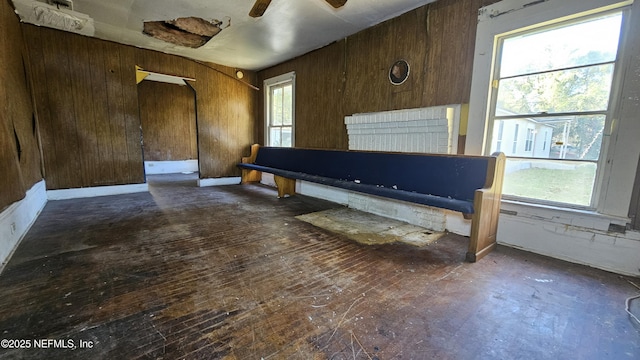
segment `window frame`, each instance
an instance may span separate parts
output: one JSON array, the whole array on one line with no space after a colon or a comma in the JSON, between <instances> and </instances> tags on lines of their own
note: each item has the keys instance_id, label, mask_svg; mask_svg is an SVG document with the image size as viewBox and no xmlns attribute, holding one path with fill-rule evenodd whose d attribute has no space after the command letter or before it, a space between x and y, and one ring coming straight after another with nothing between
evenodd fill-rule
<instances>
[{"instance_id":1,"label":"window frame","mask_svg":"<svg viewBox=\"0 0 640 360\"><path fill-rule=\"evenodd\" d=\"M491 84L489 97L490 101L487 117L487 126L488 130L486 147L487 155L490 149L494 124L498 120L508 121L509 116L499 116L495 114L499 87L499 83L506 77L500 78L502 42L511 37L532 32L544 31L585 21L613 13L622 13L622 20L620 32L622 35L624 22L628 15L628 9L623 7L592 12L588 14L557 18L545 23L532 25L522 28L513 30L505 34L498 34L495 38ZM607 154L606 139L603 135L601 151L597 160L575 160L596 164L596 172L592 189L591 198L588 205L574 204L507 194L503 194L503 198L537 204L551 205L571 208L592 210L596 209L603 181L604 161ZM613 61L608 61L613 67L612 81L606 110L590 111L579 111L563 113L543 114L523 114L516 117L554 116L563 115L587 114L592 113L605 116L604 128L610 127L612 120L612 110L616 100L612 97L615 88L619 86L620 82L616 82L616 73L619 72L622 41L619 41L616 57ZM514 145L511 153L516 153L519 140L519 124L515 124ZM567 160L538 158L528 156L514 155L506 158L523 159L530 158L536 160L561 161ZM589 65L578 66L583 68L601 65L599 62ZM526 138L523 146L525 154L528 150ZM550 72L558 70L546 70L543 72ZM518 76L509 76L505 78L512 78Z\"/></svg>"},{"instance_id":2,"label":"window frame","mask_svg":"<svg viewBox=\"0 0 640 360\"><path fill-rule=\"evenodd\" d=\"M271 106L272 101L271 97L272 89L291 82L292 88L292 105L291 114L292 118L291 131L291 147L295 147L295 93L296 95L295 86L295 81L296 77L295 70L281 75L264 80L264 142L265 146L270 146L270 137L272 109Z\"/></svg>"},{"instance_id":3,"label":"window frame","mask_svg":"<svg viewBox=\"0 0 640 360\"><path fill-rule=\"evenodd\" d=\"M476 41L470 102L470 113L485 114L476 121L469 121L467 131L468 135L464 153L488 155L490 149L494 123L491 119L494 93L493 88L493 81L496 70L496 59L499 59L498 42L501 38L533 29L538 29L597 14L601 15L611 11L623 11L621 34L609 100L608 114L605 126L605 132L594 185L591 205L587 207L565 203L557 203L535 199L515 197L512 200L535 206L551 206L561 208L575 208L613 214L619 214L621 209L616 208L606 209L601 204L611 202L604 198L610 193L609 180L603 179L610 169L611 148L615 148L615 140L611 136L614 130L614 120L619 104L618 96L621 90L623 68L624 46L627 35L629 12L633 1L598 0L568 1L550 0L533 4L525 0L506 0L480 9ZM544 145L549 146L547 138Z\"/></svg>"}]
</instances>

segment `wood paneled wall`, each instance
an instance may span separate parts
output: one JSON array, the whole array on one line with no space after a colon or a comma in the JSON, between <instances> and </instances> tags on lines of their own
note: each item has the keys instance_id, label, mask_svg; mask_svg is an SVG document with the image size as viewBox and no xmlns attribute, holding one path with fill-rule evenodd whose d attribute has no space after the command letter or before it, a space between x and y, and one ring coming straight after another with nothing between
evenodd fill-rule
<instances>
[{"instance_id":1,"label":"wood paneled wall","mask_svg":"<svg viewBox=\"0 0 640 360\"><path fill-rule=\"evenodd\" d=\"M256 91L230 77L234 69L197 63L188 59L55 30L23 24L31 56L36 102L39 114L47 184L47 189L56 189L139 183L145 182L141 142L138 86L135 82L135 64L151 71L196 78L194 85L198 94L199 145L201 177L218 177L239 175L236 163L254 141ZM172 102L174 95L158 94L158 101ZM248 73L246 78L255 80L255 74Z\"/></svg>"},{"instance_id":2,"label":"wood paneled wall","mask_svg":"<svg viewBox=\"0 0 640 360\"><path fill-rule=\"evenodd\" d=\"M439 0L325 47L295 59L258 72L259 81L291 71L296 71L296 146L303 147L338 148L344 149L348 147L348 140L344 123L344 116L356 113L371 112L461 103L468 103L469 99L478 8L496 1L488 0ZM389 83L388 74L391 65L398 59L406 59L411 66L409 79L399 87ZM262 125L257 128L257 138L263 141L263 96L262 91L259 100L259 118Z\"/></svg>"},{"instance_id":3,"label":"wood paneled wall","mask_svg":"<svg viewBox=\"0 0 640 360\"><path fill-rule=\"evenodd\" d=\"M140 136L140 128L134 66L135 60L135 49L128 47L41 27L23 25L31 56L31 63L34 79L34 90L41 131L47 189L59 189L137 183L144 182Z\"/></svg>"},{"instance_id":4,"label":"wood paneled wall","mask_svg":"<svg viewBox=\"0 0 640 360\"><path fill-rule=\"evenodd\" d=\"M214 64L202 63L176 56L163 54L151 51L137 49L137 57L138 63L143 69L156 72L193 78L197 80L191 84L197 93L197 103L198 137L200 174L200 178L212 178L241 175L236 165L240 158L248 154L250 145L255 142L254 130L256 126L256 104L257 92L246 84L234 78L235 69ZM245 75L243 80L254 85L257 77L256 72L244 71Z\"/></svg>"},{"instance_id":5,"label":"wood paneled wall","mask_svg":"<svg viewBox=\"0 0 640 360\"><path fill-rule=\"evenodd\" d=\"M186 86L150 81L143 81L138 86L138 94L143 141L143 153L145 161L170 161L198 159L196 126L195 96L192 90Z\"/></svg>"},{"instance_id":6,"label":"wood paneled wall","mask_svg":"<svg viewBox=\"0 0 640 360\"><path fill-rule=\"evenodd\" d=\"M27 190L42 179L40 153L38 142L38 133L30 89L27 52L24 46L22 30L18 19L8 1L2 0L0 4L0 66L0 203L0 212L12 203L23 198Z\"/></svg>"}]
</instances>

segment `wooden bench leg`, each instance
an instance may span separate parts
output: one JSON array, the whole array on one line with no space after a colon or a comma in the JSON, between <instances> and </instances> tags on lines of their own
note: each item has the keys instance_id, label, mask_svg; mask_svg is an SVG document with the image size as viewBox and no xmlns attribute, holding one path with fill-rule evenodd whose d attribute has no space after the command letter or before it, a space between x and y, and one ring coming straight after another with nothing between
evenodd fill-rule
<instances>
[{"instance_id":1,"label":"wooden bench leg","mask_svg":"<svg viewBox=\"0 0 640 360\"><path fill-rule=\"evenodd\" d=\"M274 179L277 186L278 193L278 197L281 198L287 195L295 195L295 188L296 180L279 176L274 174Z\"/></svg>"},{"instance_id":2,"label":"wooden bench leg","mask_svg":"<svg viewBox=\"0 0 640 360\"><path fill-rule=\"evenodd\" d=\"M262 179L262 172L257 170L246 169L242 169L241 182L242 184L246 183L255 182L260 182Z\"/></svg>"}]
</instances>

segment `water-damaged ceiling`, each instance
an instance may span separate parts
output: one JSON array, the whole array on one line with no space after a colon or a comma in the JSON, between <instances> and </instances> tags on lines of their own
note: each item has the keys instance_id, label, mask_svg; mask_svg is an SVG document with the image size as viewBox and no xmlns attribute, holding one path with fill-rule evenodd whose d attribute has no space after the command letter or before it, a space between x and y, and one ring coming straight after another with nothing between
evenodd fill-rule
<instances>
[{"instance_id":1,"label":"water-damaged ceiling","mask_svg":"<svg viewBox=\"0 0 640 360\"><path fill-rule=\"evenodd\" d=\"M117 42L242 69L259 70L303 54L428 3L435 0L347 0L344 6L335 8L324 0L272 0L261 18L248 16L256 0L48 0L53 5L48 5L46 0L14 0L16 10L23 21L62 29ZM201 30L194 30L194 22L209 28L205 35L197 34ZM193 41L191 46L180 42L183 35ZM169 33L150 37L151 30ZM142 32L146 22L152 24L148 31ZM193 35L203 37L201 43ZM72 10L67 8L70 3Z\"/></svg>"}]
</instances>

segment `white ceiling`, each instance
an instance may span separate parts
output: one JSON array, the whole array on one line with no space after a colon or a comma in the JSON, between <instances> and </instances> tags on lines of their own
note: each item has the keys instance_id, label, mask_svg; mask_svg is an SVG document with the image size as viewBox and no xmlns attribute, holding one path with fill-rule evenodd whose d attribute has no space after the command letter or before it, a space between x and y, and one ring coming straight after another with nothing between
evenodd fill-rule
<instances>
[{"instance_id":1,"label":"white ceiling","mask_svg":"<svg viewBox=\"0 0 640 360\"><path fill-rule=\"evenodd\" d=\"M274 0L261 18L247 16L255 0L73 0L73 12L88 15L93 21L95 37L135 46L242 69L259 70L301 55L435 0L348 0L345 6L336 10L323 0ZM230 20L230 26L225 28L202 47L195 49L174 45L143 35L142 30L144 21L165 20L192 16L212 20ZM33 0L13 0L16 5L23 3L22 7L16 6L23 21L34 22L27 19L24 12L33 11Z\"/></svg>"}]
</instances>

